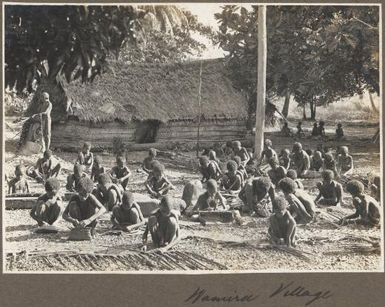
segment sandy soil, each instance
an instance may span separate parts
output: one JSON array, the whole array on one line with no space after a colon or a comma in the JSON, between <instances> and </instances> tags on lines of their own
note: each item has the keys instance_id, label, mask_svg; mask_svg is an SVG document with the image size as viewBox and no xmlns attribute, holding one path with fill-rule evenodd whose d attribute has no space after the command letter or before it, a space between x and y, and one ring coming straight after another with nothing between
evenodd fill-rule
<instances>
[{"instance_id":1,"label":"sandy soil","mask_svg":"<svg viewBox=\"0 0 385 307\"><path fill-rule=\"evenodd\" d=\"M181 219L182 240L175 248L176 252L190 253L218 263L218 267L212 264L211 268L226 268L232 270L322 271L326 270L341 271L372 271L381 269L381 257L375 244L380 240L381 233L379 228L370 229L353 225L339 227L334 224L329 211L334 216L342 216L354 212L350 200L346 195L344 207L330 209L318 208L317 219L307 226L299 226L297 233L299 239L296 251L278 250L268 245L266 239L268 224L268 219L245 217L243 226L235 224L209 223L205 226ZM60 219L57 225L64 229L57 234L34 234L35 226L27 210L7 210L4 217L5 231L4 252L9 255L22 252L42 254L47 253L83 253L113 255L123 255L129 253L139 253L142 230L132 233L118 233L110 231L109 214L103 216L97 226L97 236L92 242L75 242L67 240L69 224ZM349 144L354 158L357 176L366 176L370 172L379 172L380 159L379 146L369 142L377 127L364 127L358 125L350 128L349 137L344 143ZM167 169L166 173L177 189L171 193L180 198L184 183L199 176L192 168L188 169L181 161L188 156L193 160L194 152L183 152L183 158L177 157L173 159L160 157ZM144 192L145 174L136 171L145 155L144 151L128 153L128 163L133 173L130 186L134 192ZM7 256L7 268L13 270L51 270L50 265L37 264L33 261L21 261L10 266L11 258ZM72 168L71 163L76 158L74 153L55 152L55 156L63 164L63 171L60 177L63 181ZM33 164L36 160L36 156L22 157L14 157L9 152L5 170L8 174L12 174L13 166L20 161ZM277 150L292 146L294 140L290 138L282 138L273 133L268 133L267 137L271 138ZM130 270L127 266L111 265L88 267L89 270ZM131 268L133 270L164 270L168 268L157 264ZM303 138L304 148L312 148L321 141ZM314 180L304 180L308 192L315 196ZM104 163L110 167L113 163L113 154L103 153ZM42 192L42 186L33 183L33 191ZM63 267L63 270L73 270L77 267ZM76 269L87 270L84 266Z\"/></svg>"}]
</instances>

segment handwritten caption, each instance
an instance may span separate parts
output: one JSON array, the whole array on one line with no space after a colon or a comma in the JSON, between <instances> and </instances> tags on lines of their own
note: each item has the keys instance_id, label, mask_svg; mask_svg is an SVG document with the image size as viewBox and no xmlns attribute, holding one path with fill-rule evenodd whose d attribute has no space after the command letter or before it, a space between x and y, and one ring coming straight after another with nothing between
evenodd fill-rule
<instances>
[{"instance_id":1,"label":"handwritten caption","mask_svg":"<svg viewBox=\"0 0 385 307\"><path fill-rule=\"evenodd\" d=\"M198 287L183 301L187 304L196 305L203 303L207 303L207 305L211 305L213 303L247 303L260 301L261 303L266 301L279 298L284 299L293 298L293 297L301 299L303 302L296 302L305 305L303 306L308 306L318 301L326 300L332 297L333 293L329 290L318 291L313 289L311 290L303 286L295 284L294 282L282 283L277 287L274 287L266 292L266 290L260 292L250 293L239 293L233 290L233 294L215 295L210 294L206 289Z\"/></svg>"}]
</instances>

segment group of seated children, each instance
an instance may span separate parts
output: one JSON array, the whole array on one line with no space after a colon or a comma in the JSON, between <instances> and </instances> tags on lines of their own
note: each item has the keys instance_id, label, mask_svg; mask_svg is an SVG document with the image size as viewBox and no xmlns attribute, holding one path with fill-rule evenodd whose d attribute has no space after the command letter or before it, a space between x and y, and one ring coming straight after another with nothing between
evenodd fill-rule
<instances>
[{"instance_id":1,"label":"group of seated children","mask_svg":"<svg viewBox=\"0 0 385 307\"><path fill-rule=\"evenodd\" d=\"M296 225L309 223L314 221L316 206L337 206L343 203L343 187L335 178L346 177L353 172L353 160L346 146L340 146L335 159L331 151L319 146L316 151L305 151L299 142L294 142L292 150L283 149L278 157L271 140L266 139L258 167L265 163L270 169L266 172L247 172L246 167L252 157L244 146L238 141L227 143L225 148L227 161L220 161L213 150L208 151L208 155L199 157L201 181L186 184L182 197L186 205L189 217L194 221L204 222L200 215L201 211L229 210L229 206L225 197L237 197L243 202L242 211L252 216L269 217L270 226L267 232L274 243L296 246ZM149 155L143 160L142 169L148 175L145 186L151 196L160 199L159 209L151 215L146 223L140 208L132 192L128 191L128 183L131 173L122 156L116 156L116 166L107 171L100 156L94 157L90 151L91 144L85 142L74 165L73 174L68 176L66 187L68 191L74 192L62 214L63 218L76 227L89 227L94 235L98 218L107 211L111 211L111 222L113 229L130 231L146 224L143 236L143 243L146 249L149 232L156 247L164 247L172 245L179 236L179 217L183 211L175 208L175 202L167 193L174 187L164 174L164 166L156 159L157 153L155 149L149 149ZM57 178L61 164L52 167L51 151L46 151L29 175L44 182L45 194L39 197L31 212L31 217L41 226L53 224L61 214L62 200L59 194L60 184ZM366 225L378 225L380 221L380 211L378 202L380 197L380 180L378 175L370 186L374 197L365 194L363 184L355 179L346 183L346 191L352 195L356 212L342 219L341 224L357 221ZM29 191L25 168L20 164L15 171L16 178L9 182L10 193L24 193ZM321 175L322 179L316 186L319 192L315 199L306 192L300 178L307 178L312 171ZM226 165L226 172L222 172L221 165ZM202 193L203 188L203 182L207 190Z\"/></svg>"},{"instance_id":2,"label":"group of seated children","mask_svg":"<svg viewBox=\"0 0 385 307\"><path fill-rule=\"evenodd\" d=\"M286 120L281 129L281 135L286 137L290 137L294 136L298 138L300 138L305 137L305 133L302 127L302 123L303 122L299 121L296 127L297 131L293 133L289 126L287 121ZM325 127L325 123L326 122L322 121L317 122L319 123L315 122L311 131L311 137L317 137L322 138L322 139L326 137ZM337 126L335 134L335 139L338 140L342 140L344 137L344 132L341 123L338 123Z\"/></svg>"}]
</instances>

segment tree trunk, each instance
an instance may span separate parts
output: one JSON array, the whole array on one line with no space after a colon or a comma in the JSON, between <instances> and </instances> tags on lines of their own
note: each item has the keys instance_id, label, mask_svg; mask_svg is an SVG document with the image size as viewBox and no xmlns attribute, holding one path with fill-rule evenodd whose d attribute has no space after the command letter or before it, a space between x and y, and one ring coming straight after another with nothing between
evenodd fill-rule
<instances>
[{"instance_id":1,"label":"tree trunk","mask_svg":"<svg viewBox=\"0 0 385 307\"><path fill-rule=\"evenodd\" d=\"M311 116L311 120L315 120L316 114L316 102L315 102L313 97L310 101L310 108Z\"/></svg>"},{"instance_id":2,"label":"tree trunk","mask_svg":"<svg viewBox=\"0 0 385 307\"><path fill-rule=\"evenodd\" d=\"M287 118L289 109L290 101L290 93L289 89L286 89L286 92L284 104L282 111L283 116L286 118Z\"/></svg>"},{"instance_id":3,"label":"tree trunk","mask_svg":"<svg viewBox=\"0 0 385 307\"><path fill-rule=\"evenodd\" d=\"M372 109L375 111L373 112L379 113L379 111L377 107L375 106L373 98L371 93L369 91L369 97Z\"/></svg>"},{"instance_id":4,"label":"tree trunk","mask_svg":"<svg viewBox=\"0 0 385 307\"><path fill-rule=\"evenodd\" d=\"M256 159L260 159L262 153L264 140L265 108L266 90L266 75L267 53L267 44L266 21L266 6L260 5L258 8L258 56L257 79L257 95L256 116L255 145L254 156Z\"/></svg>"},{"instance_id":5,"label":"tree trunk","mask_svg":"<svg viewBox=\"0 0 385 307\"><path fill-rule=\"evenodd\" d=\"M306 105L307 104L303 103L303 120L306 120L307 119L306 112Z\"/></svg>"}]
</instances>

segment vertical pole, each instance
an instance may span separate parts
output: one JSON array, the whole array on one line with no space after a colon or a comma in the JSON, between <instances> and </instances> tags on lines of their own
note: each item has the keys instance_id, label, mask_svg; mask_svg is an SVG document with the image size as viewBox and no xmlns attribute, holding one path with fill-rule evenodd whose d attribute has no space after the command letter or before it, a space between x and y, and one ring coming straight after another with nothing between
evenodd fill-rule
<instances>
[{"instance_id":1,"label":"vertical pole","mask_svg":"<svg viewBox=\"0 0 385 307\"><path fill-rule=\"evenodd\" d=\"M197 157L199 156L200 146L200 128L202 112L201 111L201 96L202 78L202 60L200 63L199 79L198 98L198 120L197 139L197 149L196 153Z\"/></svg>"},{"instance_id":2,"label":"vertical pole","mask_svg":"<svg viewBox=\"0 0 385 307\"><path fill-rule=\"evenodd\" d=\"M256 118L255 145L254 156L256 159L260 159L262 153L264 140L265 112L266 86L266 77L267 55L267 44L266 21L266 6L261 4L258 8L258 55L257 78L257 91L256 114Z\"/></svg>"}]
</instances>

